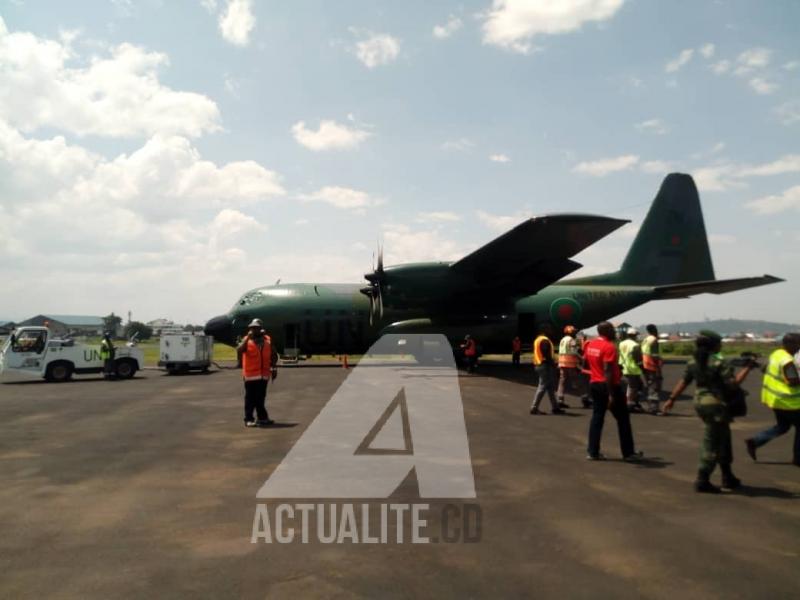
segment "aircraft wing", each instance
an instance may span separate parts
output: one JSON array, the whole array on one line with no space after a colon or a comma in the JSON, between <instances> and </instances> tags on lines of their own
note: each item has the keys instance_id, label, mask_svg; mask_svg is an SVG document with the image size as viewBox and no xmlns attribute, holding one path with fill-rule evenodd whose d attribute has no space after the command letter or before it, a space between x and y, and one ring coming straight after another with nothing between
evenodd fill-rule
<instances>
[{"instance_id":1,"label":"aircraft wing","mask_svg":"<svg viewBox=\"0 0 800 600\"><path fill-rule=\"evenodd\" d=\"M720 294L784 281L783 279L769 275L758 277L741 278L721 280L714 280L655 286L655 299L670 299L687 298L695 294L706 293Z\"/></svg>"},{"instance_id":2,"label":"aircraft wing","mask_svg":"<svg viewBox=\"0 0 800 600\"><path fill-rule=\"evenodd\" d=\"M451 269L460 276L472 279L483 295L510 298L533 294L582 266L570 258L628 222L624 220L600 216L579 214L564 214L531 218L451 265Z\"/></svg>"}]
</instances>

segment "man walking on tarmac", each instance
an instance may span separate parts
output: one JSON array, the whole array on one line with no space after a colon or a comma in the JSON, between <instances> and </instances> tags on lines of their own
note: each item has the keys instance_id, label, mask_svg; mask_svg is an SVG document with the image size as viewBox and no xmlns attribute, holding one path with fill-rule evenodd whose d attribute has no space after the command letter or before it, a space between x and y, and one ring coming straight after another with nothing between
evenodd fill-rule
<instances>
[{"instance_id":1,"label":"man walking on tarmac","mask_svg":"<svg viewBox=\"0 0 800 600\"><path fill-rule=\"evenodd\" d=\"M111 331L105 331L100 346L100 356L103 361L103 373L105 379L112 379L115 375L114 363L115 355L115 348L111 336Z\"/></svg>"},{"instance_id":2,"label":"man walking on tarmac","mask_svg":"<svg viewBox=\"0 0 800 600\"><path fill-rule=\"evenodd\" d=\"M601 460L605 458L600 452L600 444L606 411L610 410L616 419L621 451L624 460L629 462L641 459L643 453L635 451L633 436L628 410L621 388L621 375L615 343L616 331L610 322L601 322L597 327L599 336L586 344L585 355L590 371L590 389L593 405L593 413L590 424L588 439L587 460Z\"/></svg>"},{"instance_id":3,"label":"man walking on tarmac","mask_svg":"<svg viewBox=\"0 0 800 600\"><path fill-rule=\"evenodd\" d=\"M549 397L553 414L563 414L564 410L558 405L555 396L555 383L556 372L555 353L552 341L553 329L550 323L543 323L539 328L539 334L533 344L533 361L539 382L530 411L532 415L546 414L539 410L539 406L545 394Z\"/></svg>"},{"instance_id":4,"label":"man walking on tarmac","mask_svg":"<svg viewBox=\"0 0 800 600\"><path fill-rule=\"evenodd\" d=\"M657 414L659 406L663 381L662 370L662 361L659 349L658 332L657 328L653 323L646 326L647 335L641 344L642 360L644 377L646 385L650 414Z\"/></svg>"},{"instance_id":5,"label":"man walking on tarmac","mask_svg":"<svg viewBox=\"0 0 800 600\"><path fill-rule=\"evenodd\" d=\"M464 342L461 346L468 373L472 373L475 372L477 365L477 344L474 338L472 338L469 334L464 337Z\"/></svg>"},{"instance_id":6,"label":"man walking on tarmac","mask_svg":"<svg viewBox=\"0 0 800 600\"><path fill-rule=\"evenodd\" d=\"M756 461L756 449L795 427L795 434L793 448L793 464L800 467L800 375L793 359L793 355L800 351L800 333L787 333L782 340L782 347L772 352L763 378L761 399L763 403L773 410L776 420L776 425L746 440L747 452Z\"/></svg>"},{"instance_id":7,"label":"man walking on tarmac","mask_svg":"<svg viewBox=\"0 0 800 600\"><path fill-rule=\"evenodd\" d=\"M557 400L561 408L568 408L565 399L565 389L569 382L575 391L579 393L584 408L588 408L591 404L585 382L580 369L581 353L576 337L576 328L568 324L564 329L564 335L559 343L558 358L559 378L557 392Z\"/></svg>"},{"instance_id":8,"label":"man walking on tarmac","mask_svg":"<svg viewBox=\"0 0 800 600\"><path fill-rule=\"evenodd\" d=\"M249 325L247 334L237 348L237 353L241 358L245 392L244 421L246 427L262 427L271 425L275 422L269 418L265 405L268 382L277 377L277 353L271 343L271 338L265 334L261 320L255 318ZM254 419L254 410L258 418Z\"/></svg>"},{"instance_id":9,"label":"man walking on tarmac","mask_svg":"<svg viewBox=\"0 0 800 600\"><path fill-rule=\"evenodd\" d=\"M625 333L626 338L619 345L619 361L622 368L622 373L625 377L627 384L626 399L629 412L643 412L643 408L640 402L644 390L644 386L642 380L642 355L640 346L637 340L638 332L635 328L631 327Z\"/></svg>"}]
</instances>

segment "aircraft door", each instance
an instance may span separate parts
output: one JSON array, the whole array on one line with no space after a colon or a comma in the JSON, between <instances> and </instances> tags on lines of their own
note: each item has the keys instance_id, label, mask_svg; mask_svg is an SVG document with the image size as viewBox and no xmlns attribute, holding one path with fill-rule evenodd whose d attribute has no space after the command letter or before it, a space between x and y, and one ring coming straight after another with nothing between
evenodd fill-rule
<instances>
[{"instance_id":1,"label":"aircraft door","mask_svg":"<svg viewBox=\"0 0 800 600\"><path fill-rule=\"evenodd\" d=\"M524 344L527 343L531 340L533 340L536 334L536 313L518 313L518 320L517 332Z\"/></svg>"},{"instance_id":2,"label":"aircraft door","mask_svg":"<svg viewBox=\"0 0 800 600\"><path fill-rule=\"evenodd\" d=\"M283 355L289 357L296 357L300 354L299 343L299 324L293 323L288 323L284 325L284 342Z\"/></svg>"}]
</instances>

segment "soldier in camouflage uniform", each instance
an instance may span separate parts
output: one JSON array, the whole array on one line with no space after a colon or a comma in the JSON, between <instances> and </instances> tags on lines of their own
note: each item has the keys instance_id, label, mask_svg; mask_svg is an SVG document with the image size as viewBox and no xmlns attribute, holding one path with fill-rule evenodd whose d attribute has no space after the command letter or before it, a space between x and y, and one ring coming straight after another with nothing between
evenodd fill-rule
<instances>
[{"instance_id":1,"label":"soldier in camouflage uniform","mask_svg":"<svg viewBox=\"0 0 800 600\"><path fill-rule=\"evenodd\" d=\"M670 411L676 399L690 383L696 382L694 403L695 409L705 426L697 478L694 485L697 492L717 493L721 490L710 482L710 477L718 463L722 472L722 488L733 489L741 487L741 482L733 473L731 467L733 460L730 425L732 418L724 398L727 392L736 390L744 380L752 367L748 365L735 374L733 366L719 354L721 347L721 338L716 332L705 330L699 334L693 359L689 361L682 379L677 383L663 409L664 415Z\"/></svg>"}]
</instances>

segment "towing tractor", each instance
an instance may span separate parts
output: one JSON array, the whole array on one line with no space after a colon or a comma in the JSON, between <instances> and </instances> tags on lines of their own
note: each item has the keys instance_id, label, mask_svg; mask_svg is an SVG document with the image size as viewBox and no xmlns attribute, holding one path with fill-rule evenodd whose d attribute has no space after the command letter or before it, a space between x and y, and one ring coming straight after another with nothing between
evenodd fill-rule
<instances>
[{"instance_id":1,"label":"towing tractor","mask_svg":"<svg viewBox=\"0 0 800 600\"><path fill-rule=\"evenodd\" d=\"M0 352L0 378L3 382L40 378L53 382L66 382L74 375L103 373L104 367L99 345L89 345L77 343L72 339L56 339L46 327L27 326L16 329L5 341ZM115 348L114 373L120 379L130 379L144 366L144 358L143 351L132 344Z\"/></svg>"}]
</instances>

